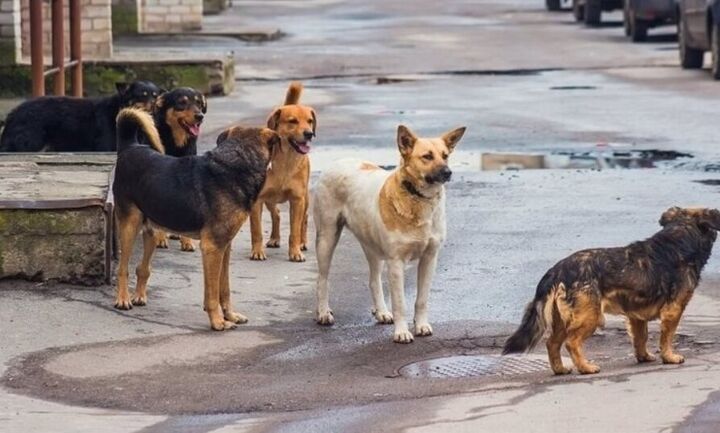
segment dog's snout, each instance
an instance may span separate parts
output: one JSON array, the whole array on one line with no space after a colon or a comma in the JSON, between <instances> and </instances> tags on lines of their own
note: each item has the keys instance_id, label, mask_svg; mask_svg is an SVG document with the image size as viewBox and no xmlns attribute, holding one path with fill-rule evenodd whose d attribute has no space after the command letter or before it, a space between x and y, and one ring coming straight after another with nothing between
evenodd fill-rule
<instances>
[{"instance_id":1,"label":"dog's snout","mask_svg":"<svg viewBox=\"0 0 720 433\"><path fill-rule=\"evenodd\" d=\"M443 166L445 167L442 167L439 173L439 176L442 181L449 181L452 175L452 171L451 170L448 166Z\"/></svg>"},{"instance_id":2,"label":"dog's snout","mask_svg":"<svg viewBox=\"0 0 720 433\"><path fill-rule=\"evenodd\" d=\"M310 140L314 137L314 133L310 130L305 130L303 133L303 135L306 140Z\"/></svg>"},{"instance_id":3,"label":"dog's snout","mask_svg":"<svg viewBox=\"0 0 720 433\"><path fill-rule=\"evenodd\" d=\"M202 113L196 113L195 116L194 115L196 121L201 122L204 118L204 114Z\"/></svg>"}]
</instances>

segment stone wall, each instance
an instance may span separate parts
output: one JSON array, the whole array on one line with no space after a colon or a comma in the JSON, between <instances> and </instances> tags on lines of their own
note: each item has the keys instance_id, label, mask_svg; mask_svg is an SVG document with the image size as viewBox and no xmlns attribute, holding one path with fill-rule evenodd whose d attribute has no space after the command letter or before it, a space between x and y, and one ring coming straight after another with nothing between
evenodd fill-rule
<instances>
[{"instance_id":1,"label":"stone wall","mask_svg":"<svg viewBox=\"0 0 720 433\"><path fill-rule=\"evenodd\" d=\"M0 64L13 64L17 62L21 56L20 45L21 38L20 11L20 0L0 0Z\"/></svg>"},{"instance_id":2,"label":"stone wall","mask_svg":"<svg viewBox=\"0 0 720 433\"><path fill-rule=\"evenodd\" d=\"M201 28L203 11L203 0L140 0L139 28L142 33L156 33L179 32L190 30L197 30Z\"/></svg>"},{"instance_id":3,"label":"stone wall","mask_svg":"<svg viewBox=\"0 0 720 433\"><path fill-rule=\"evenodd\" d=\"M98 60L110 58L112 53L111 6L111 0L81 0L81 26L83 59ZM21 51L24 59L29 61L30 51L30 27L29 0L20 0L21 12L21 32L22 36ZM43 2L43 46L47 63L51 63L51 29L50 6L49 2ZM69 57L69 2L66 0L64 12L65 45L66 57Z\"/></svg>"}]
</instances>

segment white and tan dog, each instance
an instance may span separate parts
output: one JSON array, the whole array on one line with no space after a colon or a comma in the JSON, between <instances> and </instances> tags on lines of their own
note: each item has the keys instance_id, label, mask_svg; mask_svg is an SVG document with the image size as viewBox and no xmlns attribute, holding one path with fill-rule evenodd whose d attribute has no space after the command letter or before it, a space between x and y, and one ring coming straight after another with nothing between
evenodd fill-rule
<instances>
[{"instance_id":1,"label":"white and tan dog","mask_svg":"<svg viewBox=\"0 0 720 433\"><path fill-rule=\"evenodd\" d=\"M332 257L343 228L347 226L359 241L365 253L370 269L369 283L374 305L373 314L379 323L395 325L393 341L400 343L411 343L414 335L409 331L405 316L404 283L404 267L408 261L419 260L418 271L417 298L415 305L415 334L419 336L432 335L432 329L428 321L427 304L431 281L436 267L438 254L446 234L444 183L450 179L452 173L448 166L448 157L465 132L464 127L453 130L438 138L419 138L406 127L399 125L397 136L397 142L402 159L397 169L390 173L373 164L359 161L343 161L323 174L315 190L314 219L317 230L316 244L319 272L317 284L317 322L322 325L332 325L335 319L329 307L327 278ZM392 306L392 314L387 310L381 280L383 261L387 264Z\"/></svg>"}]
</instances>

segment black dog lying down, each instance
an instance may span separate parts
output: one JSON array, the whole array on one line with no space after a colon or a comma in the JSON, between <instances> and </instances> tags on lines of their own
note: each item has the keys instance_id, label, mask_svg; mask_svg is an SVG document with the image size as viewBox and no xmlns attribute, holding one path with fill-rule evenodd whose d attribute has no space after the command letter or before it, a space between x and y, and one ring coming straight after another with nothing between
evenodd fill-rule
<instances>
[{"instance_id":1,"label":"black dog lying down","mask_svg":"<svg viewBox=\"0 0 720 433\"><path fill-rule=\"evenodd\" d=\"M247 317L234 312L230 301L229 272L230 244L246 219L264 183L272 149L281 142L279 136L268 128L233 128L223 133L218 140L218 147L200 156L174 157L162 154L163 146L150 114L136 109L124 109L118 117L118 156L113 187L120 252L115 308L131 309L133 305L141 306L147 303L146 285L150 274L150 262L156 246L154 229L162 229L200 240L205 286L204 306L214 330L225 330L247 321ZM138 283L132 300L128 291L128 267L135 237L142 227L144 252L141 264L136 269ZM138 133L143 133L153 148L137 143Z\"/></svg>"},{"instance_id":2,"label":"black dog lying down","mask_svg":"<svg viewBox=\"0 0 720 433\"><path fill-rule=\"evenodd\" d=\"M699 282L701 272L710 256L720 225L720 211L713 209L682 209L675 206L664 212L659 222L663 229L646 240L633 243L626 247L583 250L560 261L544 275L537 287L535 298L527 307L520 327L505 343L503 354L527 351L537 344L548 327L551 331L546 344L552 370L556 374L565 374L571 371L562 364L560 351L563 341L578 371L584 374L599 372L599 367L586 361L582 351L583 342L604 322L603 312L627 316L628 328L638 362L651 362L656 358L647 351L648 320L661 319L660 353L664 363L678 364L684 362L683 356L673 352L672 341L683 312Z\"/></svg>"},{"instance_id":3,"label":"black dog lying down","mask_svg":"<svg viewBox=\"0 0 720 433\"><path fill-rule=\"evenodd\" d=\"M154 83L147 81L135 81L129 85L125 83L116 83L117 94L105 98L41 97L24 102L9 114L0 141L0 152L33 152L46 151L71 152L116 151L116 132L115 121L120 109L127 107L134 107L150 111L156 99L162 92Z\"/></svg>"}]
</instances>

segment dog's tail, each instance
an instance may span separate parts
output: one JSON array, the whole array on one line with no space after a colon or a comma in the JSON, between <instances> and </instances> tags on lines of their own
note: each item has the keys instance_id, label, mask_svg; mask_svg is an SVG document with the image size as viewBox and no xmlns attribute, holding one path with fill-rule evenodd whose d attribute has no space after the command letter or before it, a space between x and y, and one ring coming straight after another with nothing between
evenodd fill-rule
<instances>
[{"instance_id":1,"label":"dog's tail","mask_svg":"<svg viewBox=\"0 0 720 433\"><path fill-rule=\"evenodd\" d=\"M529 351L536 346L544 334L546 329L552 325L553 309L555 308L553 295L554 277L550 271L543 277L538 285L536 292L535 299L527 305L520 325L516 331L509 337L505 343L503 350L503 355L515 353L521 353Z\"/></svg>"},{"instance_id":2,"label":"dog's tail","mask_svg":"<svg viewBox=\"0 0 720 433\"><path fill-rule=\"evenodd\" d=\"M140 142L141 133L150 146L160 153L164 154L165 150L151 115L143 110L135 108L126 108L119 112L116 120L117 126L117 151L119 153L131 146Z\"/></svg>"},{"instance_id":3,"label":"dog's tail","mask_svg":"<svg viewBox=\"0 0 720 433\"><path fill-rule=\"evenodd\" d=\"M303 90L303 84L297 81L293 81L295 82L291 82L287 91L285 100L284 105L294 105L298 104Z\"/></svg>"}]
</instances>

